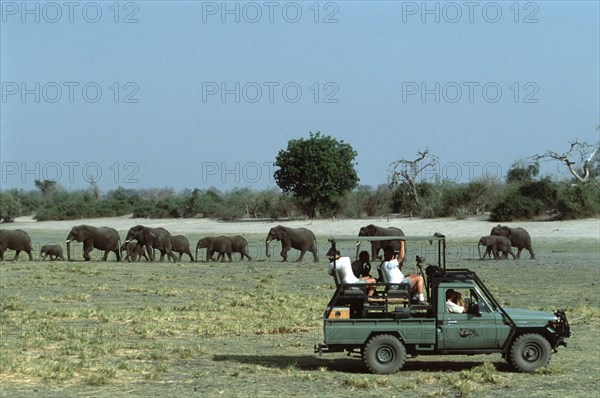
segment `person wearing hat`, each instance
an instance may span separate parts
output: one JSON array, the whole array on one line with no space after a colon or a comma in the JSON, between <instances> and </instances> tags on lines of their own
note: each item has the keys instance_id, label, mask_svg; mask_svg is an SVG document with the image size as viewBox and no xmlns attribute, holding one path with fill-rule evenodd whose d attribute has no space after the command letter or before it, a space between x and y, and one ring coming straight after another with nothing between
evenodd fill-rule
<instances>
[{"instance_id":1,"label":"person wearing hat","mask_svg":"<svg viewBox=\"0 0 600 398\"><path fill-rule=\"evenodd\" d=\"M466 309L463 302L461 294L452 289L448 289L446 292L446 308L448 312L453 313L465 313Z\"/></svg>"},{"instance_id":2,"label":"person wearing hat","mask_svg":"<svg viewBox=\"0 0 600 398\"><path fill-rule=\"evenodd\" d=\"M430 305L425 299L423 292L424 286L424 281L422 276L416 275L408 275L404 276L399 267L398 257L399 253L396 253L391 245L384 247L384 260L379 267L380 271L385 273L389 284L396 284L405 283L410 284L412 293L416 295L416 299L419 305Z\"/></svg>"},{"instance_id":3,"label":"person wearing hat","mask_svg":"<svg viewBox=\"0 0 600 398\"><path fill-rule=\"evenodd\" d=\"M330 261L328 273L333 276L335 270L338 274L342 283L345 284L367 284L367 292L368 296L372 296L376 289L376 280L368 276L357 278L354 274L351 261L349 257L341 257L340 252L331 247L326 254Z\"/></svg>"}]
</instances>

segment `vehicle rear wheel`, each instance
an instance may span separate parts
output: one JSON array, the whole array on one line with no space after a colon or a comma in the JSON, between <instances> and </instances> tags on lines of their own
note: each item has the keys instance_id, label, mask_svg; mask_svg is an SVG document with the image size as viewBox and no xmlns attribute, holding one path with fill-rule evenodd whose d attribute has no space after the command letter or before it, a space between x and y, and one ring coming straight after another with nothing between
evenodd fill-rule
<instances>
[{"instance_id":1,"label":"vehicle rear wheel","mask_svg":"<svg viewBox=\"0 0 600 398\"><path fill-rule=\"evenodd\" d=\"M518 370L522 372L532 372L539 368L546 366L550 361L552 353L550 344L544 337L538 334L524 334L515 339L510 349L510 363Z\"/></svg>"},{"instance_id":2,"label":"vehicle rear wheel","mask_svg":"<svg viewBox=\"0 0 600 398\"><path fill-rule=\"evenodd\" d=\"M367 367L372 373L379 374L390 374L395 372L402 368L406 360L406 350L403 343L397 337L386 334L373 336L365 345L363 353L363 359Z\"/></svg>"}]
</instances>

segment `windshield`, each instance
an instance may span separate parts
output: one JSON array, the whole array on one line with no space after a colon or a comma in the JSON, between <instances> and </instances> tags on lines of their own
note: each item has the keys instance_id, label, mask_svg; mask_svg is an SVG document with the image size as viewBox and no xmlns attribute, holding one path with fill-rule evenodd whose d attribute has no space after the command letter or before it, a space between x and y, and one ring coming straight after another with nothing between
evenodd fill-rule
<instances>
[{"instance_id":1,"label":"windshield","mask_svg":"<svg viewBox=\"0 0 600 398\"><path fill-rule=\"evenodd\" d=\"M493 300L492 300L483 292L477 287L473 289L473 294L478 296L477 300L481 312L490 312L496 310L496 308L493 303Z\"/></svg>"}]
</instances>

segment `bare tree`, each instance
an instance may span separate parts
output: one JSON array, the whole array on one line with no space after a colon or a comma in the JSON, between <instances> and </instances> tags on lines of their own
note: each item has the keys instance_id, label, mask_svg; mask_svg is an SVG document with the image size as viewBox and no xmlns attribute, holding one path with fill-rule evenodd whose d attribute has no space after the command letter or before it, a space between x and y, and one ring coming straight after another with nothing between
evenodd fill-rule
<instances>
[{"instance_id":1,"label":"bare tree","mask_svg":"<svg viewBox=\"0 0 600 398\"><path fill-rule=\"evenodd\" d=\"M581 141L577 140L570 143L570 147L566 152L560 153L549 150L542 155L537 154L530 157L535 161L546 160L557 160L565 164L568 168L571 174L579 181L583 183L587 183L592 182L600 190L600 183L596 169L600 163L598 155L599 145L592 145ZM593 169L595 172L591 173Z\"/></svg>"},{"instance_id":2,"label":"bare tree","mask_svg":"<svg viewBox=\"0 0 600 398\"><path fill-rule=\"evenodd\" d=\"M392 190L399 189L401 193L408 196L412 207L411 212L419 207L419 197L417 189L417 178L423 171L429 167L434 167L438 161L438 157L429 153L428 148L423 151L417 151L417 157L413 160L408 160L402 159L391 163L390 165L388 182Z\"/></svg>"},{"instance_id":3,"label":"bare tree","mask_svg":"<svg viewBox=\"0 0 600 398\"><path fill-rule=\"evenodd\" d=\"M101 196L101 192L100 187L99 187L97 182L92 177L89 181L89 185L88 192L91 194L95 201L99 200Z\"/></svg>"}]
</instances>

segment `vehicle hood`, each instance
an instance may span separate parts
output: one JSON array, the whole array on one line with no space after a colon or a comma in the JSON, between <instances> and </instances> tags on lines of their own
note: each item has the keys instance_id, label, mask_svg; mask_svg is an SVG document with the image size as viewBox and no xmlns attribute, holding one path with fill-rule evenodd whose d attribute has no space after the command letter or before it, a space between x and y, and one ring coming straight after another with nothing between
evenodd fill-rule
<instances>
[{"instance_id":1,"label":"vehicle hood","mask_svg":"<svg viewBox=\"0 0 600 398\"><path fill-rule=\"evenodd\" d=\"M551 321L556 320L556 316L552 313L543 311L529 310L524 309L508 308L504 308L505 311L518 326L533 325L544 325Z\"/></svg>"}]
</instances>

